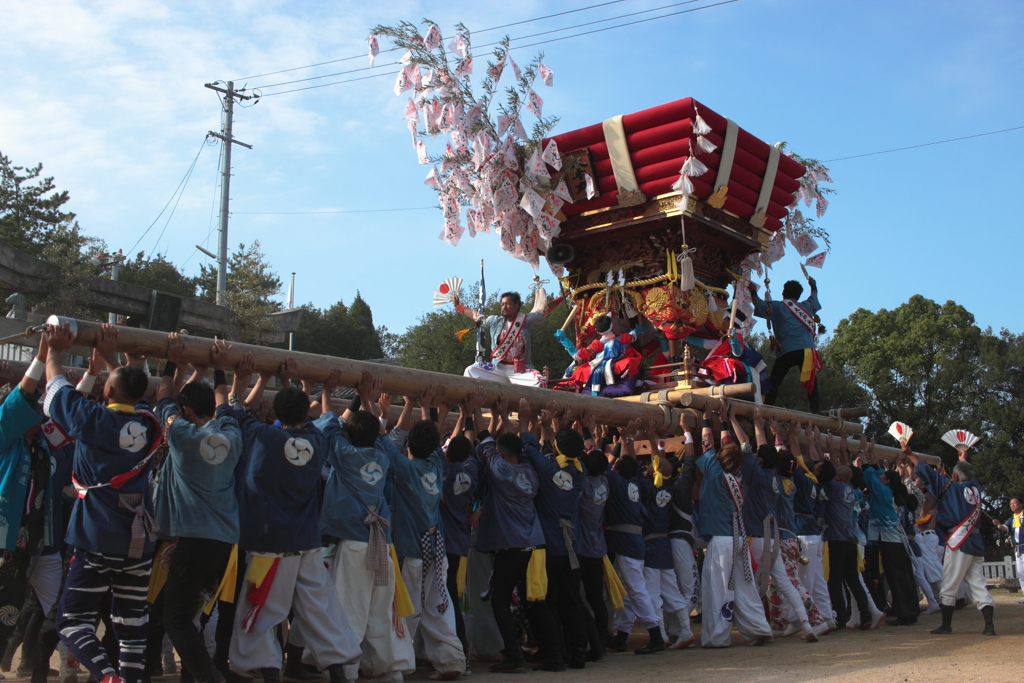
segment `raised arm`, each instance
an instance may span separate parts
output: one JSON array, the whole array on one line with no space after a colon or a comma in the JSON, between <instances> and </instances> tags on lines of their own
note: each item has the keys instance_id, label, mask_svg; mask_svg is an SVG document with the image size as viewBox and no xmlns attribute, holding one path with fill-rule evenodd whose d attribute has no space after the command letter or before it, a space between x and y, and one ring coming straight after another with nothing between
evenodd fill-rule
<instances>
[{"instance_id":1,"label":"raised arm","mask_svg":"<svg viewBox=\"0 0 1024 683\"><path fill-rule=\"evenodd\" d=\"M712 415L709 407L706 407L703 416L702 433L702 451L707 452L715 448L715 443L713 434Z\"/></svg>"},{"instance_id":2,"label":"raised arm","mask_svg":"<svg viewBox=\"0 0 1024 683\"><path fill-rule=\"evenodd\" d=\"M454 303L456 310L472 320L477 321L481 318L481 315L476 311L472 309L464 307L461 303L460 297L457 294L453 294L451 298L452 303Z\"/></svg>"},{"instance_id":3,"label":"raised arm","mask_svg":"<svg viewBox=\"0 0 1024 683\"><path fill-rule=\"evenodd\" d=\"M164 399L176 399L180 387L177 383L179 375L183 377L184 373L179 370L186 347L185 341L176 333L169 333L167 339L166 362L163 369L159 386L156 397L158 403Z\"/></svg>"},{"instance_id":4,"label":"raised arm","mask_svg":"<svg viewBox=\"0 0 1024 683\"><path fill-rule=\"evenodd\" d=\"M228 359L228 354L232 348L230 344L223 340L214 340L210 348L210 356L211 364L214 369L214 384L215 406L229 405L228 389L226 379L226 371Z\"/></svg>"},{"instance_id":5,"label":"raised arm","mask_svg":"<svg viewBox=\"0 0 1024 683\"><path fill-rule=\"evenodd\" d=\"M248 387L255 365L251 352L246 352L240 360L235 369L230 395L237 397L237 400L242 400L243 393ZM261 388L260 394L263 393Z\"/></svg>"},{"instance_id":6,"label":"raised arm","mask_svg":"<svg viewBox=\"0 0 1024 683\"><path fill-rule=\"evenodd\" d=\"M395 427L396 430L409 431L414 423L413 415L416 402L416 398L412 396L403 396L404 404L398 420Z\"/></svg>"},{"instance_id":7,"label":"raised arm","mask_svg":"<svg viewBox=\"0 0 1024 683\"><path fill-rule=\"evenodd\" d=\"M40 334L37 353L30 366L21 380L19 384L20 390L26 395L31 395L35 393L38 387L38 381L44 377L48 362L49 352L49 341L45 330ZM60 352L56 353L58 367L60 364Z\"/></svg>"},{"instance_id":8,"label":"raised arm","mask_svg":"<svg viewBox=\"0 0 1024 683\"><path fill-rule=\"evenodd\" d=\"M755 432L755 439L757 447L767 444L767 439L764 427L764 420L759 408L755 407L753 416L753 420Z\"/></svg>"},{"instance_id":9,"label":"raised arm","mask_svg":"<svg viewBox=\"0 0 1024 683\"><path fill-rule=\"evenodd\" d=\"M794 421L790 425L788 444L789 449L794 458L799 459L802 455L799 437L803 427L799 421ZM804 433L808 436L808 441L810 441L809 434L810 425L808 422L808 431Z\"/></svg>"}]
</instances>

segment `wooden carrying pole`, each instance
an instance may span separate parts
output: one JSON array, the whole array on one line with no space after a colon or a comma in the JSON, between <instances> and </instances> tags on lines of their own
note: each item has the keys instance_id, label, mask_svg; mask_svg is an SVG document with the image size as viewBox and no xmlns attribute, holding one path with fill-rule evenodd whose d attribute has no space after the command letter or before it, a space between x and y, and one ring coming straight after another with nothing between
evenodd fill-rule
<instances>
[{"instance_id":1,"label":"wooden carrying pole","mask_svg":"<svg viewBox=\"0 0 1024 683\"><path fill-rule=\"evenodd\" d=\"M730 398L737 396L749 396L755 394L755 389L753 383L742 383L740 384L677 390L672 389L668 389L667 400L674 404L679 404L682 396L687 394L691 394L707 396L719 396L723 395ZM633 402L641 402L641 396L637 395L620 397L618 400Z\"/></svg>"},{"instance_id":2,"label":"wooden carrying pole","mask_svg":"<svg viewBox=\"0 0 1024 683\"><path fill-rule=\"evenodd\" d=\"M728 403L736 407L736 414L749 417L753 415L755 409L759 408L761 413L766 420L774 418L781 422L787 423L795 420L805 423L809 423L822 429L851 434L861 434L864 427L858 423L846 422L838 418L799 412L773 406L760 405L732 398ZM684 393L680 398L680 405L687 408L695 408L700 410L709 409L715 411L720 410L721 402L719 398L690 393Z\"/></svg>"},{"instance_id":3,"label":"wooden carrying pole","mask_svg":"<svg viewBox=\"0 0 1024 683\"><path fill-rule=\"evenodd\" d=\"M334 368L341 369L341 385L353 387L359 380L364 369L383 379L383 390L391 394L418 396L429 385L445 384L447 388L444 400L454 403L463 400L478 387L484 387L484 406L494 405L501 391L508 397L510 411L516 411L520 399L527 399L533 411L540 411L553 399L561 407L569 405L576 413L588 408L599 423L620 427L635 418L660 421L671 432L678 428L679 410L654 404L637 403L496 382L446 374L293 351L237 343L233 343L227 358L227 366L234 368L247 350L252 353L256 371L275 373L289 355L296 361L298 378L322 383ZM167 333L124 327L119 327L117 351L163 359L167 349ZM88 347L94 346L100 323L51 317L48 323L73 322L76 345ZM186 345L183 361L209 364L210 339L189 336L183 338Z\"/></svg>"}]
</instances>

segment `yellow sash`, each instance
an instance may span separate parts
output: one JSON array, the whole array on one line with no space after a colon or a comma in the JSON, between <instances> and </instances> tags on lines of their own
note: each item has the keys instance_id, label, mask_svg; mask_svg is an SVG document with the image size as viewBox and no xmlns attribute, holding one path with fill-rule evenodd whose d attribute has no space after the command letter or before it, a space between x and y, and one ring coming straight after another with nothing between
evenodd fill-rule
<instances>
[{"instance_id":1,"label":"yellow sash","mask_svg":"<svg viewBox=\"0 0 1024 683\"><path fill-rule=\"evenodd\" d=\"M401 574L398 560L395 549L393 544L389 544L389 551L394 570L395 580L394 604L397 615L402 618L410 616L415 612L414 606Z\"/></svg>"},{"instance_id":2,"label":"yellow sash","mask_svg":"<svg viewBox=\"0 0 1024 683\"><path fill-rule=\"evenodd\" d=\"M547 588L546 563L546 550L542 548L533 550L527 569L527 601L539 601L546 599Z\"/></svg>"},{"instance_id":3,"label":"yellow sash","mask_svg":"<svg viewBox=\"0 0 1024 683\"><path fill-rule=\"evenodd\" d=\"M614 568L607 555L603 559L603 563L606 588L608 592L613 609L621 609L625 606L623 600L625 593L625 589Z\"/></svg>"},{"instance_id":4,"label":"yellow sash","mask_svg":"<svg viewBox=\"0 0 1024 683\"><path fill-rule=\"evenodd\" d=\"M828 541L824 541L822 545L823 549L822 563L824 580L825 579L827 583L829 576L829 571L830 567L829 560Z\"/></svg>"},{"instance_id":5,"label":"yellow sash","mask_svg":"<svg viewBox=\"0 0 1024 683\"><path fill-rule=\"evenodd\" d=\"M153 603L166 582L169 568L168 563L164 563L164 557L169 547L172 547L174 541L161 541L153 558L151 573L147 594L147 602Z\"/></svg>"},{"instance_id":6,"label":"yellow sash","mask_svg":"<svg viewBox=\"0 0 1024 683\"><path fill-rule=\"evenodd\" d=\"M205 606L204 611L205 615L210 615L214 606L219 599L229 603L233 603L235 598L238 562L238 544L232 546L231 552L229 558L224 574L218 587Z\"/></svg>"},{"instance_id":7,"label":"yellow sash","mask_svg":"<svg viewBox=\"0 0 1024 683\"><path fill-rule=\"evenodd\" d=\"M457 573L457 587L458 597L461 597L465 592L466 582L467 576L468 558L462 555L459 559L459 565Z\"/></svg>"}]
</instances>

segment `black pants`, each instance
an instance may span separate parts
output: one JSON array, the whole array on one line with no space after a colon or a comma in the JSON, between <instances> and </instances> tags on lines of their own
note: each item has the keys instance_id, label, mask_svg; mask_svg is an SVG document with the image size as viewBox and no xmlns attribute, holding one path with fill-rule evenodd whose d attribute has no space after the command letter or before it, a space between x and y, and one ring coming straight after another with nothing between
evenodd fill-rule
<instances>
[{"instance_id":1,"label":"black pants","mask_svg":"<svg viewBox=\"0 0 1024 683\"><path fill-rule=\"evenodd\" d=\"M600 639L600 647L596 648L598 652L603 651L603 644L608 635L609 616L604 598L604 571L603 558L579 557L580 565L582 586L596 626L597 634ZM592 641L591 650L595 649L595 645Z\"/></svg>"},{"instance_id":2,"label":"black pants","mask_svg":"<svg viewBox=\"0 0 1024 683\"><path fill-rule=\"evenodd\" d=\"M463 647L464 652L468 661L469 655L469 650L466 636L465 623L461 608L461 601L458 589L458 574L460 563L462 559L459 555L451 553L447 553L448 564L447 579L447 587L454 612L455 617L456 633Z\"/></svg>"},{"instance_id":3,"label":"black pants","mask_svg":"<svg viewBox=\"0 0 1024 683\"><path fill-rule=\"evenodd\" d=\"M193 618L200 606L201 592L211 585L215 588L221 579L230 556L232 545L222 541L194 538L182 538L178 542L171 559L166 583L163 590L163 624L184 666L188 668L197 683L217 683L224 680L223 675L215 668L206 648L202 635L193 624Z\"/></svg>"},{"instance_id":4,"label":"black pants","mask_svg":"<svg viewBox=\"0 0 1024 683\"><path fill-rule=\"evenodd\" d=\"M860 583L857 562L857 545L851 541L828 541L829 557L829 571L828 588L833 609L837 612L836 622L839 628L844 628L852 613L852 606L847 603L843 588L845 584L854 598L860 613L862 623L870 623L871 615L867 596Z\"/></svg>"},{"instance_id":5,"label":"black pants","mask_svg":"<svg viewBox=\"0 0 1024 683\"><path fill-rule=\"evenodd\" d=\"M571 569L568 555L550 555L546 556L546 569L548 584L546 599L531 604L530 615L531 625L543 658L549 661L583 663L587 641L586 624L583 617L583 607L581 594L580 569Z\"/></svg>"},{"instance_id":6,"label":"black pants","mask_svg":"<svg viewBox=\"0 0 1024 683\"><path fill-rule=\"evenodd\" d=\"M888 611L889 607L886 595L885 578L880 567L880 546L876 541L864 547L865 569L863 573L864 582L868 590L868 596L880 611Z\"/></svg>"},{"instance_id":7,"label":"black pants","mask_svg":"<svg viewBox=\"0 0 1024 683\"><path fill-rule=\"evenodd\" d=\"M490 600L494 618L504 643L504 653L506 658L515 662L522 661L521 642L517 625L511 611L512 593L517 586L525 583L526 571L533 551L522 549L509 549L496 552L492 577L492 592Z\"/></svg>"},{"instance_id":8,"label":"black pants","mask_svg":"<svg viewBox=\"0 0 1024 683\"><path fill-rule=\"evenodd\" d=\"M781 385L789 371L795 366L798 370L798 377L804 361L804 349L798 349L786 353L776 359L769 377L771 388L765 399L766 405L775 405ZM819 412L819 403L818 382L809 395L809 402L810 412L815 413Z\"/></svg>"},{"instance_id":9,"label":"black pants","mask_svg":"<svg viewBox=\"0 0 1024 683\"><path fill-rule=\"evenodd\" d=\"M890 616L902 619L913 619L919 616L920 608L917 591L916 580L914 576L912 562L902 542L880 542L879 547L886 578L892 595Z\"/></svg>"}]
</instances>

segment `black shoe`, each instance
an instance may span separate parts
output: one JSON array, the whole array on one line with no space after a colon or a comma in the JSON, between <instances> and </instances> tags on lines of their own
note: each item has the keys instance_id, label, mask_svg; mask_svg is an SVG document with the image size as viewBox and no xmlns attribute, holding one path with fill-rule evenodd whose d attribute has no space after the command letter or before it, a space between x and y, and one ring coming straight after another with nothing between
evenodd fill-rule
<instances>
[{"instance_id":1,"label":"black shoe","mask_svg":"<svg viewBox=\"0 0 1024 683\"><path fill-rule=\"evenodd\" d=\"M533 671L564 672L567 667L566 663L560 659L549 659L540 663L533 667Z\"/></svg>"},{"instance_id":2,"label":"black shoe","mask_svg":"<svg viewBox=\"0 0 1024 683\"><path fill-rule=\"evenodd\" d=\"M982 608L982 613L985 623L985 627L983 631L983 635L990 636L995 636L996 634L994 627L993 620L994 607L990 605Z\"/></svg>"},{"instance_id":3,"label":"black shoe","mask_svg":"<svg viewBox=\"0 0 1024 683\"><path fill-rule=\"evenodd\" d=\"M259 670L264 683L281 683L281 670L277 668L260 668Z\"/></svg>"},{"instance_id":4,"label":"black shoe","mask_svg":"<svg viewBox=\"0 0 1024 683\"><path fill-rule=\"evenodd\" d=\"M571 669L585 669L585 658L577 659L572 659L568 659L566 663L567 667Z\"/></svg>"},{"instance_id":5,"label":"black shoe","mask_svg":"<svg viewBox=\"0 0 1024 683\"><path fill-rule=\"evenodd\" d=\"M584 659L585 662L594 662L602 660L606 657L606 653L603 647L599 649L595 648L588 650Z\"/></svg>"},{"instance_id":6,"label":"black shoe","mask_svg":"<svg viewBox=\"0 0 1024 683\"><path fill-rule=\"evenodd\" d=\"M507 658L506 659L489 667L489 671L496 673L523 673L525 670L525 663L521 660L514 660Z\"/></svg>"},{"instance_id":7,"label":"black shoe","mask_svg":"<svg viewBox=\"0 0 1024 683\"><path fill-rule=\"evenodd\" d=\"M634 654L639 655L644 655L653 654L667 649L667 645L661 632L660 625L649 629L649 641L644 647L634 650Z\"/></svg>"},{"instance_id":8,"label":"black shoe","mask_svg":"<svg viewBox=\"0 0 1024 683\"><path fill-rule=\"evenodd\" d=\"M628 632L617 631L613 637L609 641L607 648L609 651L620 652L625 652L628 650L627 643L629 636Z\"/></svg>"},{"instance_id":9,"label":"black shoe","mask_svg":"<svg viewBox=\"0 0 1024 683\"><path fill-rule=\"evenodd\" d=\"M551 656L541 650L541 648L534 652L523 652L523 660L528 663L536 663L541 662Z\"/></svg>"},{"instance_id":10,"label":"black shoe","mask_svg":"<svg viewBox=\"0 0 1024 683\"><path fill-rule=\"evenodd\" d=\"M303 667L302 662L304 647L292 644L288 644L285 649L286 659L286 664L282 674L283 680L295 682L304 682L318 680L322 680L322 676L310 672Z\"/></svg>"},{"instance_id":11,"label":"black shoe","mask_svg":"<svg viewBox=\"0 0 1024 683\"><path fill-rule=\"evenodd\" d=\"M955 606L941 605L942 623L939 627L930 631L933 634L952 634L951 623L952 617L955 610Z\"/></svg>"},{"instance_id":12,"label":"black shoe","mask_svg":"<svg viewBox=\"0 0 1024 683\"><path fill-rule=\"evenodd\" d=\"M915 622L909 618L903 617L895 617L886 619L886 624L890 626L908 626Z\"/></svg>"}]
</instances>

